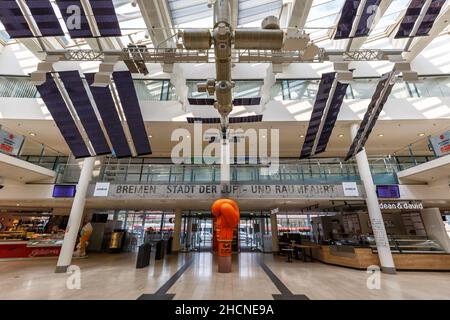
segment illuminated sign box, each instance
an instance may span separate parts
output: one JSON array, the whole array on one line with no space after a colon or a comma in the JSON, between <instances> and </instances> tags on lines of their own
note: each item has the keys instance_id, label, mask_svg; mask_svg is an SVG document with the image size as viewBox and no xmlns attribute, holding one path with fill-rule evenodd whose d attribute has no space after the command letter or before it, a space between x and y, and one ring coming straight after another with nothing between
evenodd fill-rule
<instances>
[{"instance_id":1,"label":"illuminated sign box","mask_svg":"<svg viewBox=\"0 0 450 320\"><path fill-rule=\"evenodd\" d=\"M55 185L53 191L53 197L56 198L72 198L75 196L76 190L76 185Z\"/></svg>"},{"instance_id":2,"label":"illuminated sign box","mask_svg":"<svg viewBox=\"0 0 450 320\"><path fill-rule=\"evenodd\" d=\"M400 198L400 193L399 186L397 185L381 185L376 187L378 198Z\"/></svg>"}]
</instances>

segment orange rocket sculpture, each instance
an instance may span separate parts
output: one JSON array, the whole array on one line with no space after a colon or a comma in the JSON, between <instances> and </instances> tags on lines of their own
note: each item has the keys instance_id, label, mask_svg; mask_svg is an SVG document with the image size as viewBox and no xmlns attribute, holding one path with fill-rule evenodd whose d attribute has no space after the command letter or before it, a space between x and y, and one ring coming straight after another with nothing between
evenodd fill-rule
<instances>
[{"instance_id":1,"label":"orange rocket sculpture","mask_svg":"<svg viewBox=\"0 0 450 320\"><path fill-rule=\"evenodd\" d=\"M214 217L215 217L217 226L216 235L218 244L219 264L219 273L231 273L231 265L233 230L239 225L240 216L239 207L235 201L228 199L219 199L213 203L211 210Z\"/></svg>"}]
</instances>

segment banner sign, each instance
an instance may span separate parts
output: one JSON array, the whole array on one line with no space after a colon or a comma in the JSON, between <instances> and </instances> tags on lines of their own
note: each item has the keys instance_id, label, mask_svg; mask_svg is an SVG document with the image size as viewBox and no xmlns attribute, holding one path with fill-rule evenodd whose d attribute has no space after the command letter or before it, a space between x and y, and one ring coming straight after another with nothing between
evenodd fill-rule
<instances>
[{"instance_id":1,"label":"banner sign","mask_svg":"<svg viewBox=\"0 0 450 320\"><path fill-rule=\"evenodd\" d=\"M16 135L8 132L2 129L0 129L0 152L10 155L15 156L17 156L19 153L24 141L24 137L20 135Z\"/></svg>"},{"instance_id":2,"label":"banner sign","mask_svg":"<svg viewBox=\"0 0 450 320\"><path fill-rule=\"evenodd\" d=\"M380 202L379 205L381 210L420 210L424 209L423 204L421 201L400 201L396 202Z\"/></svg>"},{"instance_id":3,"label":"banner sign","mask_svg":"<svg viewBox=\"0 0 450 320\"><path fill-rule=\"evenodd\" d=\"M445 155L450 154L450 130L438 136L433 137L429 138L431 143L436 156L441 156Z\"/></svg>"},{"instance_id":4,"label":"banner sign","mask_svg":"<svg viewBox=\"0 0 450 320\"><path fill-rule=\"evenodd\" d=\"M279 198L304 199L345 199L349 198L345 193L342 185L242 185L231 185L224 187L217 185L167 184L110 184L107 194L108 198L121 199L159 199L163 198L180 199L198 198L199 199L216 199L217 197L228 196L238 199ZM93 196L99 194L98 185L92 185L89 194ZM362 197L364 192L363 187L357 184L358 194Z\"/></svg>"}]
</instances>

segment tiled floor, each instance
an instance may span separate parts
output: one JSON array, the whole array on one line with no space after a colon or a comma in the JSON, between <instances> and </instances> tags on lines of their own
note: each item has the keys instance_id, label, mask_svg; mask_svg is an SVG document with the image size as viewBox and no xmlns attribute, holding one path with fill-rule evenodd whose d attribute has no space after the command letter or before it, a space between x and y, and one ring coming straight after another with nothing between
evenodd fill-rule
<instances>
[{"instance_id":1,"label":"tiled floor","mask_svg":"<svg viewBox=\"0 0 450 320\"><path fill-rule=\"evenodd\" d=\"M369 276L366 272L314 263L305 263L298 260L288 264L283 257L250 253L244 253L233 257L233 274L217 274L217 264L211 253L194 253L192 264L166 293L175 294L175 299L272 299L272 294L280 294L277 288L258 263L258 258L263 257L265 263L293 294L303 294L312 299L450 299L450 273L428 272L400 272L396 275L380 275L381 290L368 290L366 283ZM171 278L184 263L187 256L183 254L170 256L164 261L152 261L149 268L135 270L135 254L96 254L84 259L73 260L73 264L79 265L81 272L81 290L69 290L66 286L68 275L54 273L56 259L29 261L0 261L0 299L136 299L144 294L152 294Z\"/></svg>"}]
</instances>

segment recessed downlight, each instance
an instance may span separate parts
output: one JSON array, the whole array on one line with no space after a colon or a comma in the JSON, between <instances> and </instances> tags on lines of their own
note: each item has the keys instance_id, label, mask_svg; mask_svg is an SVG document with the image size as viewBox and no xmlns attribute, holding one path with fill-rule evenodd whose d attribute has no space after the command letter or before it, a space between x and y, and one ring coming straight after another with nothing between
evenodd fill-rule
<instances>
[{"instance_id":1,"label":"recessed downlight","mask_svg":"<svg viewBox=\"0 0 450 320\"><path fill-rule=\"evenodd\" d=\"M384 135L385 134L382 133L378 134L378 137L384 137Z\"/></svg>"},{"instance_id":2,"label":"recessed downlight","mask_svg":"<svg viewBox=\"0 0 450 320\"><path fill-rule=\"evenodd\" d=\"M418 135L419 137L423 137L427 134L423 133L419 133Z\"/></svg>"},{"instance_id":3,"label":"recessed downlight","mask_svg":"<svg viewBox=\"0 0 450 320\"><path fill-rule=\"evenodd\" d=\"M37 136L36 135L36 133L34 132L30 132L29 135L33 137Z\"/></svg>"},{"instance_id":4,"label":"recessed downlight","mask_svg":"<svg viewBox=\"0 0 450 320\"><path fill-rule=\"evenodd\" d=\"M339 133L338 138L343 138L344 136L344 134L340 134Z\"/></svg>"}]
</instances>

